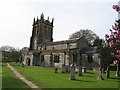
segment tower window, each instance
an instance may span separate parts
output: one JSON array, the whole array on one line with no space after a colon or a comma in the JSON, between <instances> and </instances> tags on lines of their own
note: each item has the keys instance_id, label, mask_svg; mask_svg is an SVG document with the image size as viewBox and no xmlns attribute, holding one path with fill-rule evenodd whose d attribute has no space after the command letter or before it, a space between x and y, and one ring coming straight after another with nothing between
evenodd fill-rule
<instances>
[{"instance_id":1,"label":"tower window","mask_svg":"<svg viewBox=\"0 0 120 90\"><path fill-rule=\"evenodd\" d=\"M34 49L37 49L37 40L35 38L34 43Z\"/></svg>"}]
</instances>

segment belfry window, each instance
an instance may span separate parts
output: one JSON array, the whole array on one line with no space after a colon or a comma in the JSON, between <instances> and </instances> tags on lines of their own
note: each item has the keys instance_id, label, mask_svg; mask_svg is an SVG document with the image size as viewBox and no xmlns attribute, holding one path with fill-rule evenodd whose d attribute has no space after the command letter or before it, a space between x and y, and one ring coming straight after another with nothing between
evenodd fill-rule
<instances>
[{"instance_id":1,"label":"belfry window","mask_svg":"<svg viewBox=\"0 0 120 90\"><path fill-rule=\"evenodd\" d=\"M37 49L37 40L35 38L34 43L34 49Z\"/></svg>"}]
</instances>

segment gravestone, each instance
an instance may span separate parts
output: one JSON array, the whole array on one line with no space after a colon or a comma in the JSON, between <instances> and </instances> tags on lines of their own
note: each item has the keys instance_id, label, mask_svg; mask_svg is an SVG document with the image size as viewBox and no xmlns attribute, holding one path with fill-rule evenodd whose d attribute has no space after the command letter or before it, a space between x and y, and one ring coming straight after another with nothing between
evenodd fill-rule
<instances>
[{"instance_id":1,"label":"gravestone","mask_svg":"<svg viewBox=\"0 0 120 90\"><path fill-rule=\"evenodd\" d=\"M99 70L99 78L98 76L97 80L104 80L102 76L102 67L100 67Z\"/></svg>"},{"instance_id":2,"label":"gravestone","mask_svg":"<svg viewBox=\"0 0 120 90\"><path fill-rule=\"evenodd\" d=\"M72 64L70 66L70 76L69 80L76 80L75 77L75 66L76 65Z\"/></svg>"},{"instance_id":3,"label":"gravestone","mask_svg":"<svg viewBox=\"0 0 120 90\"><path fill-rule=\"evenodd\" d=\"M64 63L62 66L62 73L65 73L66 71L66 65Z\"/></svg>"},{"instance_id":4,"label":"gravestone","mask_svg":"<svg viewBox=\"0 0 120 90\"><path fill-rule=\"evenodd\" d=\"M83 76L82 73L82 66L79 65L78 74L79 76Z\"/></svg>"},{"instance_id":5,"label":"gravestone","mask_svg":"<svg viewBox=\"0 0 120 90\"><path fill-rule=\"evenodd\" d=\"M54 67L54 73L57 73L58 71L58 67Z\"/></svg>"},{"instance_id":6,"label":"gravestone","mask_svg":"<svg viewBox=\"0 0 120 90\"><path fill-rule=\"evenodd\" d=\"M85 73L86 72L86 68L84 66L82 69L82 73Z\"/></svg>"},{"instance_id":7,"label":"gravestone","mask_svg":"<svg viewBox=\"0 0 120 90\"><path fill-rule=\"evenodd\" d=\"M68 65L66 65L66 72L69 72L70 70L70 66Z\"/></svg>"}]
</instances>

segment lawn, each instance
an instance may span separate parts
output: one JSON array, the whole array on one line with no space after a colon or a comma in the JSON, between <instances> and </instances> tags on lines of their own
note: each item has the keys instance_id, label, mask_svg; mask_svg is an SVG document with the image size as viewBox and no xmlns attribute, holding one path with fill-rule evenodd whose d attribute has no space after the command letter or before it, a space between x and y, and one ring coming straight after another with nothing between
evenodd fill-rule
<instances>
[{"instance_id":1,"label":"lawn","mask_svg":"<svg viewBox=\"0 0 120 90\"><path fill-rule=\"evenodd\" d=\"M6 65L6 63L2 63L1 66L2 64L2 90L10 89L13 90L17 90L15 89L20 90L22 89L20 88L24 88L26 90L30 90L30 87L29 87L22 81L15 76L12 72Z\"/></svg>"},{"instance_id":2,"label":"lawn","mask_svg":"<svg viewBox=\"0 0 120 90\"><path fill-rule=\"evenodd\" d=\"M97 80L98 74L97 72L91 71L89 70L81 76L79 77L77 73L76 74L76 80L69 80L69 74L67 73L62 74L60 71L58 73L54 73L54 70L51 68L44 68L36 66L29 66L21 67L19 64L11 63L12 67L13 66L22 74L28 79L32 81L37 85L40 87L45 88L114 88L114 89L115 90L115 88L119 88L118 87L118 83L120 83L120 78L115 77L115 71L111 71L111 75L110 79L107 79L105 76L105 74L103 75L105 80L101 81Z\"/></svg>"},{"instance_id":3,"label":"lawn","mask_svg":"<svg viewBox=\"0 0 120 90\"><path fill-rule=\"evenodd\" d=\"M0 50L0 59L2 59L2 52Z\"/></svg>"},{"instance_id":4,"label":"lawn","mask_svg":"<svg viewBox=\"0 0 120 90\"><path fill-rule=\"evenodd\" d=\"M0 61L0 90L2 89L2 63Z\"/></svg>"}]
</instances>

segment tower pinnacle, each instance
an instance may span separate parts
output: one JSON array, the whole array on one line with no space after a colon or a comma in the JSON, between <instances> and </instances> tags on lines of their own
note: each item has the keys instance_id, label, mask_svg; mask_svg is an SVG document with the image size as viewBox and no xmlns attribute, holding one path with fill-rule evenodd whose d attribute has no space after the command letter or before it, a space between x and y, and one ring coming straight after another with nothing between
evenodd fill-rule
<instances>
[{"instance_id":1,"label":"tower pinnacle","mask_svg":"<svg viewBox=\"0 0 120 90\"><path fill-rule=\"evenodd\" d=\"M52 18L52 23L51 21L52 25L54 21L54 18Z\"/></svg>"},{"instance_id":2,"label":"tower pinnacle","mask_svg":"<svg viewBox=\"0 0 120 90\"><path fill-rule=\"evenodd\" d=\"M41 17L41 19L44 19L44 14L42 12Z\"/></svg>"},{"instance_id":3,"label":"tower pinnacle","mask_svg":"<svg viewBox=\"0 0 120 90\"><path fill-rule=\"evenodd\" d=\"M38 15L37 17L37 22L38 20Z\"/></svg>"},{"instance_id":4,"label":"tower pinnacle","mask_svg":"<svg viewBox=\"0 0 120 90\"><path fill-rule=\"evenodd\" d=\"M34 16L33 23L34 25L35 23L35 18Z\"/></svg>"},{"instance_id":5,"label":"tower pinnacle","mask_svg":"<svg viewBox=\"0 0 120 90\"><path fill-rule=\"evenodd\" d=\"M47 20L49 21L49 15Z\"/></svg>"}]
</instances>

